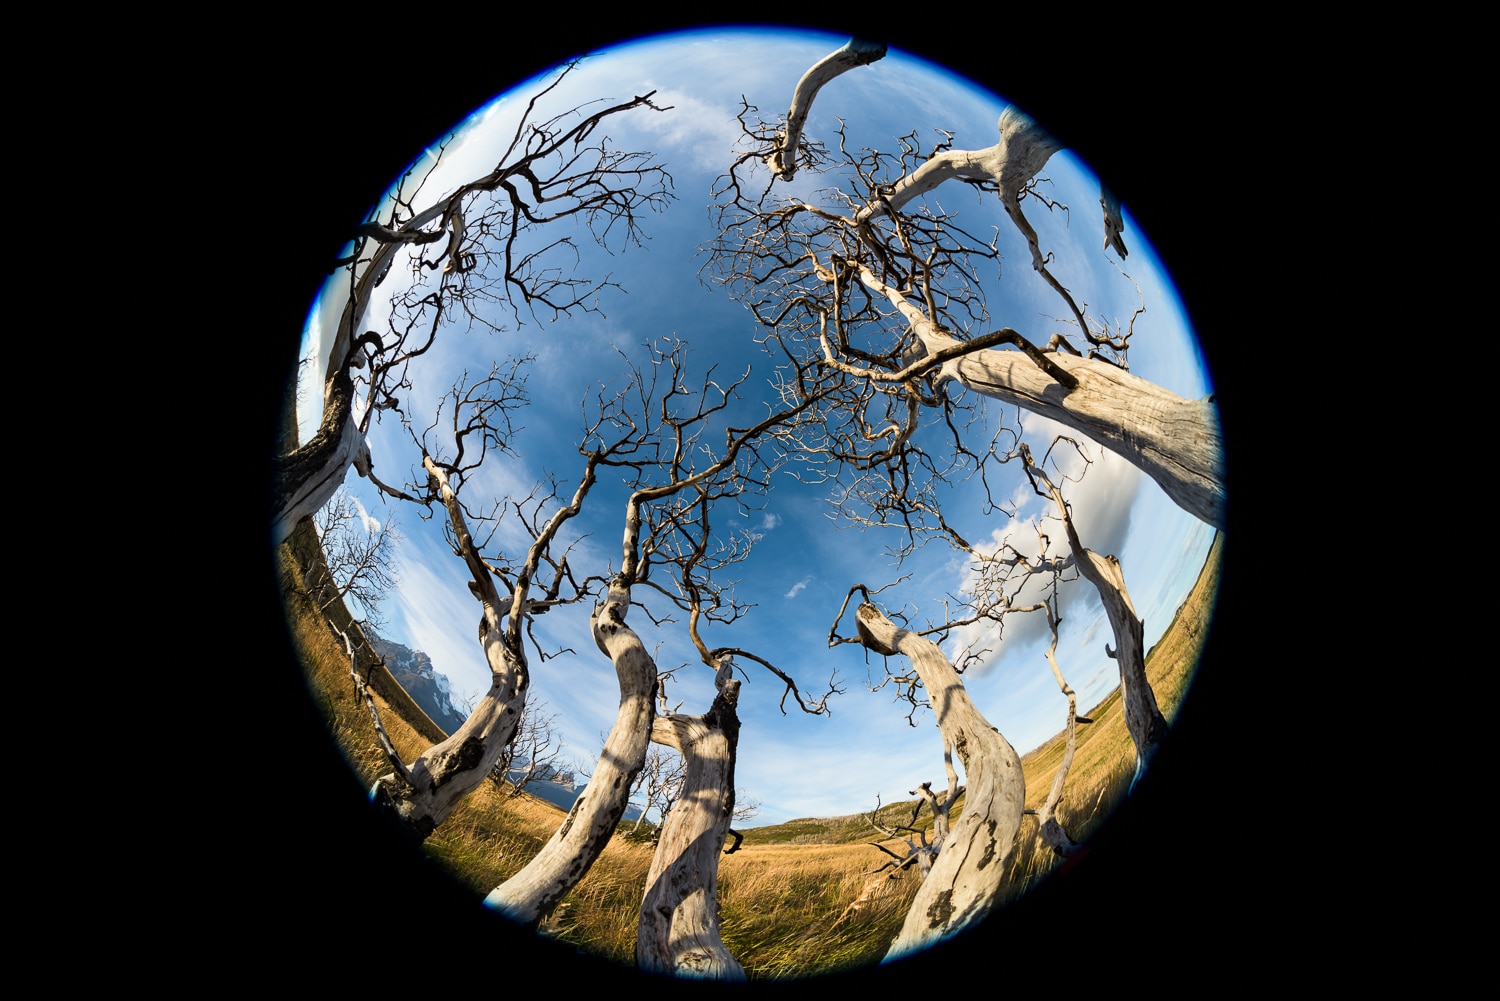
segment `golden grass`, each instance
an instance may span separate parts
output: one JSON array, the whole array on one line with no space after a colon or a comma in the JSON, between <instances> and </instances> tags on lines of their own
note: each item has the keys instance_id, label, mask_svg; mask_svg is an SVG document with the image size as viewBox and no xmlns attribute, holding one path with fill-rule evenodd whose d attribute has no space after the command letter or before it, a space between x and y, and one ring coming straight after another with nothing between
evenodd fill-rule
<instances>
[{"instance_id":1,"label":"golden grass","mask_svg":"<svg viewBox=\"0 0 1500 1001\"><path fill-rule=\"evenodd\" d=\"M919 884L913 872L896 879L865 875L888 858L865 843L877 837L861 815L804 819L746 832L742 850L722 857L719 878L723 938L753 980L827 973L881 960ZM548 803L488 781L469 796L423 847L481 896L519 870L560 825L565 812ZM633 963L636 924L652 850L617 833L590 871L543 925L543 932L623 963ZM367 712L354 698L345 652L305 595L295 559L284 548L282 569L289 624L314 696L355 773L366 786L387 769ZM1124 798L1135 765L1117 691L1087 713L1096 722L1080 728L1077 751L1059 812L1059 820L1076 840L1084 840ZM1200 580L1148 660L1146 667L1163 712L1172 719L1199 657L1218 582L1220 544L1216 540ZM1061 862L1041 843L1034 818L1026 816L1007 864L1006 900L1023 894ZM1062 735L1024 756L1028 808L1042 803L1062 757ZM394 745L407 761L431 744L379 696L375 697ZM881 809L881 820L905 823L912 804L892 803Z\"/></svg>"},{"instance_id":2,"label":"golden grass","mask_svg":"<svg viewBox=\"0 0 1500 1001\"><path fill-rule=\"evenodd\" d=\"M886 857L864 844L837 845L774 845L745 848L720 860L720 902L724 941L752 978L774 978L827 973L879 960L897 931L919 882L912 874L893 880L883 874L865 875Z\"/></svg>"}]
</instances>

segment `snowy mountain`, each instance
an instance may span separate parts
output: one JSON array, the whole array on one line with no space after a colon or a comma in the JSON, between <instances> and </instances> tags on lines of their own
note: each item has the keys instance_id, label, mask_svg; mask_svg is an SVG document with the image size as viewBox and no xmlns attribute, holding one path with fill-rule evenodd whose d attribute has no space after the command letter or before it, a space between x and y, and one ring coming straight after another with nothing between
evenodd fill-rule
<instances>
[{"instance_id":1,"label":"snowy mountain","mask_svg":"<svg viewBox=\"0 0 1500 1001\"><path fill-rule=\"evenodd\" d=\"M448 734L455 732L467 715L454 707L449 679L441 673L435 671L430 657L425 653L384 638L367 629L366 634L374 651L381 657L396 680L432 720Z\"/></svg>"}]
</instances>

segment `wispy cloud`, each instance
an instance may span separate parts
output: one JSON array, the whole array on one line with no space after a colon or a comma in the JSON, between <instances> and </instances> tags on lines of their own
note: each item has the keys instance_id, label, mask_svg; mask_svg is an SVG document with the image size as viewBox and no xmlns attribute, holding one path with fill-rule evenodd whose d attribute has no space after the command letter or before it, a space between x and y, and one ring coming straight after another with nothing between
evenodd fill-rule
<instances>
[{"instance_id":1,"label":"wispy cloud","mask_svg":"<svg viewBox=\"0 0 1500 1001\"><path fill-rule=\"evenodd\" d=\"M358 498L350 496L366 533L371 536L377 535L381 530L382 524L378 519L368 514L363 505Z\"/></svg>"},{"instance_id":2,"label":"wispy cloud","mask_svg":"<svg viewBox=\"0 0 1500 1001\"><path fill-rule=\"evenodd\" d=\"M729 104L692 95L681 89L658 88L653 100L658 106L672 108L668 113L657 115L640 115L633 123L644 132L655 137L656 144L693 152L695 165L701 169L718 171L723 169L723 151L732 149L741 136L741 130L735 118L735 109Z\"/></svg>"},{"instance_id":3,"label":"wispy cloud","mask_svg":"<svg viewBox=\"0 0 1500 1001\"><path fill-rule=\"evenodd\" d=\"M807 587L813 576L809 575L796 583L792 588L785 593L784 597L789 599L794 597L800 592Z\"/></svg>"}]
</instances>

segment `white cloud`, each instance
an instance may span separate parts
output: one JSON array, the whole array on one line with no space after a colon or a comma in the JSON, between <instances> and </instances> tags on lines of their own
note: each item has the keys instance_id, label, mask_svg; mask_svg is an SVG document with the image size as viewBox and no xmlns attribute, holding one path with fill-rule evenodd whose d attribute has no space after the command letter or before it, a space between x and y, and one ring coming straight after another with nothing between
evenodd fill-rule
<instances>
[{"instance_id":1,"label":"white cloud","mask_svg":"<svg viewBox=\"0 0 1500 1001\"><path fill-rule=\"evenodd\" d=\"M380 521L368 513L358 498L351 495L351 499L366 533L371 536L379 535L382 525Z\"/></svg>"},{"instance_id":2,"label":"white cloud","mask_svg":"<svg viewBox=\"0 0 1500 1001\"><path fill-rule=\"evenodd\" d=\"M800 592L807 587L812 577L809 575L796 583L792 588L785 593L784 597L789 599L794 597Z\"/></svg>"},{"instance_id":3,"label":"white cloud","mask_svg":"<svg viewBox=\"0 0 1500 1001\"><path fill-rule=\"evenodd\" d=\"M640 115L633 123L643 132L676 149L692 151L695 166L716 172L722 171L724 164L724 151L734 148L742 133L735 116L736 108L709 102L678 89L667 88L658 90L652 101L658 105L672 109L659 115Z\"/></svg>"},{"instance_id":4,"label":"white cloud","mask_svg":"<svg viewBox=\"0 0 1500 1001\"><path fill-rule=\"evenodd\" d=\"M1029 414L1022 418L1023 436L1031 443L1034 457L1040 462L1055 438L1065 433L1080 444L1077 451L1065 442L1053 449L1047 463L1049 475L1060 488L1071 509L1074 525L1085 547L1102 554L1118 554L1124 546L1142 476L1136 468L1082 436L1044 418ZM1028 499L1015 494L1017 517L975 547L985 557L1001 553L1007 545L1029 559L1038 557L1063 558L1069 554L1066 534L1053 505L1032 493L1027 485ZM983 678L999 664L1003 652L1034 645L1039 649L1050 640L1050 629L1043 612L1011 613L999 623L987 620L959 628L950 638L946 652L955 658L962 652L985 652L972 674ZM1102 609L1092 588L1085 582L1076 580L1058 587L1058 611L1074 644L1085 650L1095 647ZM1003 586L1012 606L1021 608L1044 600L1052 583L1051 574L1033 574L1028 579L997 577L995 566L987 579L972 562L963 568L955 592L974 597L988 587ZM1028 517L1020 517L1023 508L1029 508Z\"/></svg>"}]
</instances>

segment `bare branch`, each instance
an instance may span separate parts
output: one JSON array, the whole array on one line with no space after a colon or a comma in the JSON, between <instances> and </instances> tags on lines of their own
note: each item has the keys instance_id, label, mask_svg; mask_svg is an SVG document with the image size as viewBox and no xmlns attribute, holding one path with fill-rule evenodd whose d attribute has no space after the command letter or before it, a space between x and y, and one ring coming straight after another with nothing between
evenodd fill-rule
<instances>
[{"instance_id":1,"label":"bare branch","mask_svg":"<svg viewBox=\"0 0 1500 1001\"><path fill-rule=\"evenodd\" d=\"M787 116L784 130L778 136L775 150L766 157L767 164L773 173L785 181L792 180L796 172L802 132L813 101L821 88L834 78L851 69L877 61L885 56L887 50L884 44L851 39L844 46L822 59L807 71L797 84Z\"/></svg>"},{"instance_id":2,"label":"bare branch","mask_svg":"<svg viewBox=\"0 0 1500 1001\"><path fill-rule=\"evenodd\" d=\"M278 459L271 516L274 542L284 541L297 521L324 506L353 464L371 480L374 464L363 441L370 416L397 406L408 383L408 365L429 350L441 326L458 318L489 325L488 306L507 307L517 323L542 311L554 318L576 310L597 311L596 295L614 282L577 276L571 262L554 262L554 251L572 252L572 237L563 236L538 249L519 250L521 236L570 216L581 222L602 246L639 243L641 215L663 209L670 199L671 175L647 153L615 151L604 138L591 138L604 120L638 109L664 110L648 94L593 111L580 108L541 121L536 115L539 99L556 87L559 78L532 99L510 145L493 169L417 210L415 203L431 171L426 171L409 192L405 177L392 199L354 233L354 251L338 264L347 272L347 290L323 374L323 415L316 435ZM395 295L383 335L368 329L366 317L375 293L400 259L410 262L411 284ZM366 402L365 420L354 420L355 399ZM431 247L442 247L431 260L420 255ZM362 372L363 392L356 384L355 373Z\"/></svg>"},{"instance_id":3,"label":"bare branch","mask_svg":"<svg viewBox=\"0 0 1500 1001\"><path fill-rule=\"evenodd\" d=\"M1047 797L1037 813L1042 838L1057 855L1067 858L1080 848L1056 818L1056 811L1061 801L1064 785L1076 752L1077 744L1077 725L1089 721L1078 716L1076 695L1065 679L1056 659L1059 626L1062 622L1056 611L1055 592L1045 607L1052 638L1045 655L1061 691L1068 700L1065 750Z\"/></svg>"},{"instance_id":4,"label":"bare branch","mask_svg":"<svg viewBox=\"0 0 1500 1001\"><path fill-rule=\"evenodd\" d=\"M911 552L929 533L948 534L952 526L935 525L933 488L983 467L985 457L965 450L958 430L971 403L958 388L1047 417L1094 439L1142 469L1180 506L1211 525L1222 526L1224 498L1220 432L1212 400L1189 401L1123 372L1133 326L1094 319L1056 276L1023 207L1026 198L1055 207L1038 189L1039 172L1060 144L1012 106L999 117L1000 142L986 150L952 150L951 138L928 151L911 134L897 138L897 151L849 150L841 131L839 151L847 187L820 194L821 205L795 199L774 205L747 195L734 170L716 192L721 234L709 245L703 280L729 287L764 327L766 348L786 361L786 393L817 387L822 430L797 442L826 481L851 476L850 490L840 498L841 513L867 524L893 526L909 534L896 556ZM1033 267L1065 302L1082 350L1057 331L1044 341L1007 325L996 331L985 304L985 268L1000 261L995 238L968 231L937 198L949 180L996 193L1012 224L1027 241ZM935 456L917 434L923 410L938 410L954 432L946 457ZM889 324L891 308L906 323L903 330ZM762 136L741 114L746 135Z\"/></svg>"},{"instance_id":5,"label":"bare branch","mask_svg":"<svg viewBox=\"0 0 1500 1001\"><path fill-rule=\"evenodd\" d=\"M341 489L314 518L314 524L322 545L327 576L309 582L309 592L325 613L335 602L353 599L364 612L365 621L380 626L380 603L398 582L395 561L395 550L401 539L393 517L380 520L369 517L356 499Z\"/></svg>"},{"instance_id":6,"label":"bare branch","mask_svg":"<svg viewBox=\"0 0 1500 1001\"><path fill-rule=\"evenodd\" d=\"M1103 604L1115 638L1115 649L1105 649L1119 667L1126 724L1137 750L1138 775L1167 734L1168 725L1158 706L1145 672L1144 623L1136 616L1118 559L1114 555L1101 556L1083 546L1061 491L1033 459L1029 447L1023 443L1019 447L1029 476L1037 493L1053 501L1082 575L1094 585Z\"/></svg>"}]
</instances>

